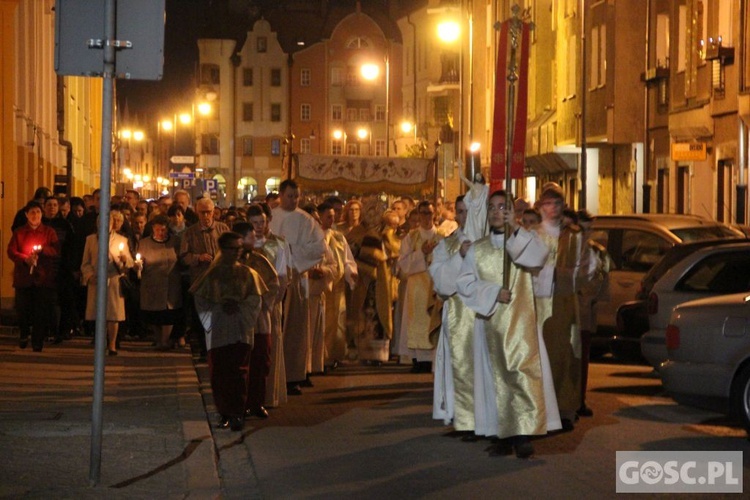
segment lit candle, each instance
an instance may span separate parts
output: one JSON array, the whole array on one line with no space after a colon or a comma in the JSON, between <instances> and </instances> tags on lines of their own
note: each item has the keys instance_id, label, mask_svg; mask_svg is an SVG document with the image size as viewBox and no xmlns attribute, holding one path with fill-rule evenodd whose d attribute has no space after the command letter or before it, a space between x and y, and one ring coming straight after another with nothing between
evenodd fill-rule
<instances>
[{"instance_id":1,"label":"lit candle","mask_svg":"<svg viewBox=\"0 0 750 500\"><path fill-rule=\"evenodd\" d=\"M138 279L141 279L142 267L141 269L140 264L142 264L141 255L140 253L136 253L135 260L136 264L140 265L137 271L137 275Z\"/></svg>"},{"instance_id":2,"label":"lit candle","mask_svg":"<svg viewBox=\"0 0 750 500\"><path fill-rule=\"evenodd\" d=\"M42 247L41 245L34 245L32 248L32 255L36 255L37 254L41 251ZM36 266L36 264L33 264L30 268L30 273L29 271L30 276L33 272Z\"/></svg>"}]
</instances>

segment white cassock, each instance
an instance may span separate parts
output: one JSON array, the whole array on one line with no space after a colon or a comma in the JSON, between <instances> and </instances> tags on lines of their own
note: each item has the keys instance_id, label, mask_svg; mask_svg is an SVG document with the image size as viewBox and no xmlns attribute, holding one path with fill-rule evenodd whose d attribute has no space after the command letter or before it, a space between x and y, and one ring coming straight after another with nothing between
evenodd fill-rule
<instances>
[{"instance_id":1,"label":"white cassock","mask_svg":"<svg viewBox=\"0 0 750 500\"><path fill-rule=\"evenodd\" d=\"M449 329L449 315L450 303L446 300L457 292L456 284L463 260L459 251L449 252L447 244L455 237L459 248L464 241L470 241L464 234L459 227L454 234L440 241L438 245L433 252L433 259L429 269L433 282L434 290L445 300L442 315L441 330L435 355L434 370L433 420L442 420L448 426L454 417L454 384L451 353L449 337L451 333Z\"/></svg>"},{"instance_id":2,"label":"white cassock","mask_svg":"<svg viewBox=\"0 0 750 500\"><path fill-rule=\"evenodd\" d=\"M474 381L475 431L476 435L508 437L508 435L531 434L524 432L503 433L502 429L507 426L513 427L514 423L499 422L498 409L498 391L496 385L492 359L488 347L484 321L493 316L499 306L497 298L503 283L479 279L475 248L481 242L474 242L463 261L461 271L457 281L457 290L466 305L477 313L474 329ZM511 237L508 247L508 254L514 263L524 268L533 268L540 267L546 259L549 252L548 248L535 233L521 228ZM543 401L546 419L546 432L562 428L549 361L543 338L538 329L532 326L530 331L538 337L539 357L543 390ZM504 234L492 234L488 237L495 250L504 246ZM529 285L524 302L515 306L534 308L533 294Z\"/></svg>"}]
</instances>

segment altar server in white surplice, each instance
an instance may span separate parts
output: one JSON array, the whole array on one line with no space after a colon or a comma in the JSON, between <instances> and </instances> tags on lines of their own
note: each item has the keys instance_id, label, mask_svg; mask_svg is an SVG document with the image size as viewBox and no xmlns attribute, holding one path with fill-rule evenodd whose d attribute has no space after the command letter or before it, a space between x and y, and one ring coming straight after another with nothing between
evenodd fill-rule
<instances>
[{"instance_id":1,"label":"altar server in white surplice","mask_svg":"<svg viewBox=\"0 0 750 500\"><path fill-rule=\"evenodd\" d=\"M472 243L463 232L468 210L461 195L455 201L456 220L459 226L451 235L440 241L433 253L433 259L429 269L434 285L434 289L444 302L442 314L441 330L436 351L434 374L433 419L441 420L447 425L452 423L455 431L471 433L474 429L473 374L474 369L472 339L474 323L474 312L465 306L457 294L456 284L463 260Z\"/></svg>"},{"instance_id":2,"label":"altar server in white surplice","mask_svg":"<svg viewBox=\"0 0 750 500\"><path fill-rule=\"evenodd\" d=\"M517 458L528 458L535 452L529 438L561 428L549 363L543 340L537 328L532 281L530 270L540 266L545 262L549 251L536 232L515 227L512 201L506 201L505 191L496 191L489 196L488 213L491 234L473 243L464 259L457 283L458 293L468 307L476 312L474 335L474 371L475 431L476 435L497 436L500 440L495 452L502 454L515 451ZM508 242L508 255L511 259L508 287L503 289L505 225L506 216L512 224L513 232Z\"/></svg>"}]
</instances>

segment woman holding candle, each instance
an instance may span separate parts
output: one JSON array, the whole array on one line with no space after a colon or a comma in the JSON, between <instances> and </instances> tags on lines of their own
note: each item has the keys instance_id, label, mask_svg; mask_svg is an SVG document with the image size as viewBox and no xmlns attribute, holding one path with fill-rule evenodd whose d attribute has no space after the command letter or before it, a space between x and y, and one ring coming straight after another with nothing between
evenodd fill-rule
<instances>
[{"instance_id":1,"label":"woman holding candle","mask_svg":"<svg viewBox=\"0 0 750 500\"><path fill-rule=\"evenodd\" d=\"M42 208L40 203L31 200L23 209L28 222L14 231L7 249L8 256L14 262L13 285L16 294L15 303L19 320L20 336L19 347L23 349L28 345L28 339L31 334L33 350L38 352L42 350L44 339L49 333L56 297L57 275L55 262L60 253L59 241L55 230L42 224Z\"/></svg>"},{"instance_id":2,"label":"woman holding candle","mask_svg":"<svg viewBox=\"0 0 750 500\"><path fill-rule=\"evenodd\" d=\"M165 350L170 348L170 337L173 326L181 313L182 300L181 293L181 279L178 258L179 241L177 237L170 234L168 217L164 215L157 215L151 220L152 232L150 237L142 239L139 244L139 253L136 257L136 269L142 268L141 275L140 301L142 317L151 330L155 330L156 345L160 349Z\"/></svg>"},{"instance_id":3,"label":"woman holding candle","mask_svg":"<svg viewBox=\"0 0 750 500\"><path fill-rule=\"evenodd\" d=\"M120 285L120 276L135 265L129 249L127 238L115 232L113 222L116 215L121 213L113 209L110 214L107 278L107 309L106 313L107 329L108 354L112 356L117 355L116 342L118 330L118 322L125 320L125 307ZM82 278L82 283L88 286L86 312L86 320L92 321L96 320L96 294L98 243L98 232L88 236L86 240L81 268ZM99 223L99 218L97 218L97 226Z\"/></svg>"}]
</instances>

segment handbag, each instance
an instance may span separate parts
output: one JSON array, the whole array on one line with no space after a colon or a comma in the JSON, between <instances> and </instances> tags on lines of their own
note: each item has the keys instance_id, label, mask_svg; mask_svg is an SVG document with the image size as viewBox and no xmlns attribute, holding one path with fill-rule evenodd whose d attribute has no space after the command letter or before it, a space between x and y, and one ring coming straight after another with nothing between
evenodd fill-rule
<instances>
[{"instance_id":1,"label":"handbag","mask_svg":"<svg viewBox=\"0 0 750 500\"><path fill-rule=\"evenodd\" d=\"M120 274L119 278L120 292L123 297L127 296L131 296L138 292L138 284L136 280L131 277L129 272L125 272L127 273Z\"/></svg>"}]
</instances>

